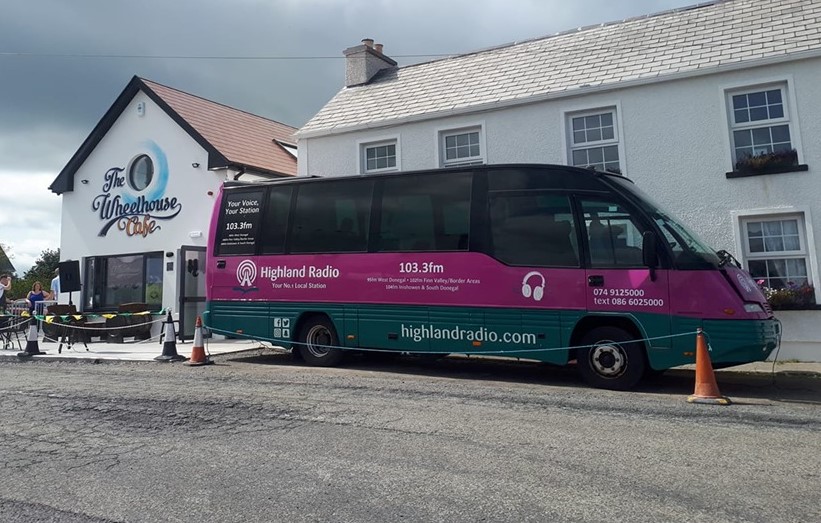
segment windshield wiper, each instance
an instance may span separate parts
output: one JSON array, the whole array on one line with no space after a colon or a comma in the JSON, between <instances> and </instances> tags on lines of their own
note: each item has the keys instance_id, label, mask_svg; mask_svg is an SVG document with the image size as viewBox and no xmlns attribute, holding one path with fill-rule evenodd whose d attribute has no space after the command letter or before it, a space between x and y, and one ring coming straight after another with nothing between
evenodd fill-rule
<instances>
[{"instance_id":1,"label":"windshield wiper","mask_svg":"<svg viewBox=\"0 0 821 523\"><path fill-rule=\"evenodd\" d=\"M732 254L725 250L720 250L716 252L716 253L720 260L718 266L721 267L725 266L727 263L732 262L737 268L741 269L742 267L740 263Z\"/></svg>"}]
</instances>

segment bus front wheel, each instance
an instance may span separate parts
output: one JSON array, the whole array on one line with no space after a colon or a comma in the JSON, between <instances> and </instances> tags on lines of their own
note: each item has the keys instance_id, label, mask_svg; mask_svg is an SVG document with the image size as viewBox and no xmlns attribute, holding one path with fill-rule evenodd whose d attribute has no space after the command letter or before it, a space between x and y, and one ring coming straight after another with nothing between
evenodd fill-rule
<instances>
[{"instance_id":1,"label":"bus front wheel","mask_svg":"<svg viewBox=\"0 0 821 523\"><path fill-rule=\"evenodd\" d=\"M343 351L339 348L339 340L335 328L332 323L327 317L315 316L306 321L301 327L299 337L299 354L306 363L316 366L333 366L339 364L343 356Z\"/></svg>"},{"instance_id":2,"label":"bus front wheel","mask_svg":"<svg viewBox=\"0 0 821 523\"><path fill-rule=\"evenodd\" d=\"M580 374L585 381L594 387L614 390L629 390L637 384L645 372L645 357L642 343L633 341L637 337L618 327L604 326L592 329L581 340L582 347L578 348L577 363Z\"/></svg>"}]
</instances>

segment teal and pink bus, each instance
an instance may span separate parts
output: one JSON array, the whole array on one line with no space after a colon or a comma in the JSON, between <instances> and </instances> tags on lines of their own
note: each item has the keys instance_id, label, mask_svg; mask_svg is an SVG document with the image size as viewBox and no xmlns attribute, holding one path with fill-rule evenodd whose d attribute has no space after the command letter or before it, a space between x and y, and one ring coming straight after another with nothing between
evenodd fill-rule
<instances>
[{"instance_id":1,"label":"teal and pink bus","mask_svg":"<svg viewBox=\"0 0 821 523\"><path fill-rule=\"evenodd\" d=\"M359 349L435 354L488 355L535 360L563 366L575 360L582 377L593 386L629 390L646 374L694 362L696 328L702 328L709 338L713 364L725 366L766 359L778 343L779 327L759 287L728 253L712 250L623 176L558 165L492 165L377 175L325 178L301 178L259 183L226 182L213 213L208 254L206 324L218 333L271 341L291 349L311 365L336 365L347 351Z\"/></svg>"}]
</instances>

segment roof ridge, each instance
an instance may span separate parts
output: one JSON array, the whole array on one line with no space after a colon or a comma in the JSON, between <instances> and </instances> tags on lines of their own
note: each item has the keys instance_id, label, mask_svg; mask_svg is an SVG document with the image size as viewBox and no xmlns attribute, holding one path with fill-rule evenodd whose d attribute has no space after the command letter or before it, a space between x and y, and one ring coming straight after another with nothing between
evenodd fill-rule
<instances>
[{"instance_id":1,"label":"roof ridge","mask_svg":"<svg viewBox=\"0 0 821 523\"><path fill-rule=\"evenodd\" d=\"M201 96L166 85L159 82L138 76L137 78L144 83L156 85L188 96L193 97L208 103L222 107L235 112L240 112L250 116L287 127L296 131L298 128L282 122L240 109L227 105L223 103L208 99Z\"/></svg>"},{"instance_id":2,"label":"roof ridge","mask_svg":"<svg viewBox=\"0 0 821 523\"><path fill-rule=\"evenodd\" d=\"M821 0L714 0L707 2L625 19L620 22L593 25L442 59L382 71L361 87L344 88L297 132L298 137L338 134L356 130L486 111L558 98L583 96L590 93L719 73L798 60L821 58ZM378 95L380 103L374 105L372 93Z\"/></svg>"},{"instance_id":3,"label":"roof ridge","mask_svg":"<svg viewBox=\"0 0 821 523\"><path fill-rule=\"evenodd\" d=\"M529 43L536 42L553 38L592 30L604 27L608 27L635 21L659 17L692 10L709 7L720 4L732 2L737 0L710 0L703 2L643 15L639 15L618 20L596 24L592 24L571 29L563 30L558 32L517 41L515 41L479 49L438 59L411 64L397 68L401 70L413 67L421 66L442 61L451 60L484 53L508 48Z\"/></svg>"}]
</instances>

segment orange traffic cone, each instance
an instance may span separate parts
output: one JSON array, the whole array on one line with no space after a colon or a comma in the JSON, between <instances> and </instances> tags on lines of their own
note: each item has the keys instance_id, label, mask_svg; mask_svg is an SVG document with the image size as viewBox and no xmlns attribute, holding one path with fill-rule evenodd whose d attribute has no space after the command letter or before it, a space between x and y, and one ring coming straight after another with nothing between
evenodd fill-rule
<instances>
[{"instance_id":1,"label":"orange traffic cone","mask_svg":"<svg viewBox=\"0 0 821 523\"><path fill-rule=\"evenodd\" d=\"M701 328L697 329L695 388L694 394L687 398L688 403L702 403L707 404L730 405L732 400L721 395L719 391L703 332Z\"/></svg>"},{"instance_id":2,"label":"orange traffic cone","mask_svg":"<svg viewBox=\"0 0 821 523\"><path fill-rule=\"evenodd\" d=\"M194 340L190 359L186 364L190 366L198 366L212 364L214 363L206 356L203 341L201 316L196 317Z\"/></svg>"}]
</instances>

